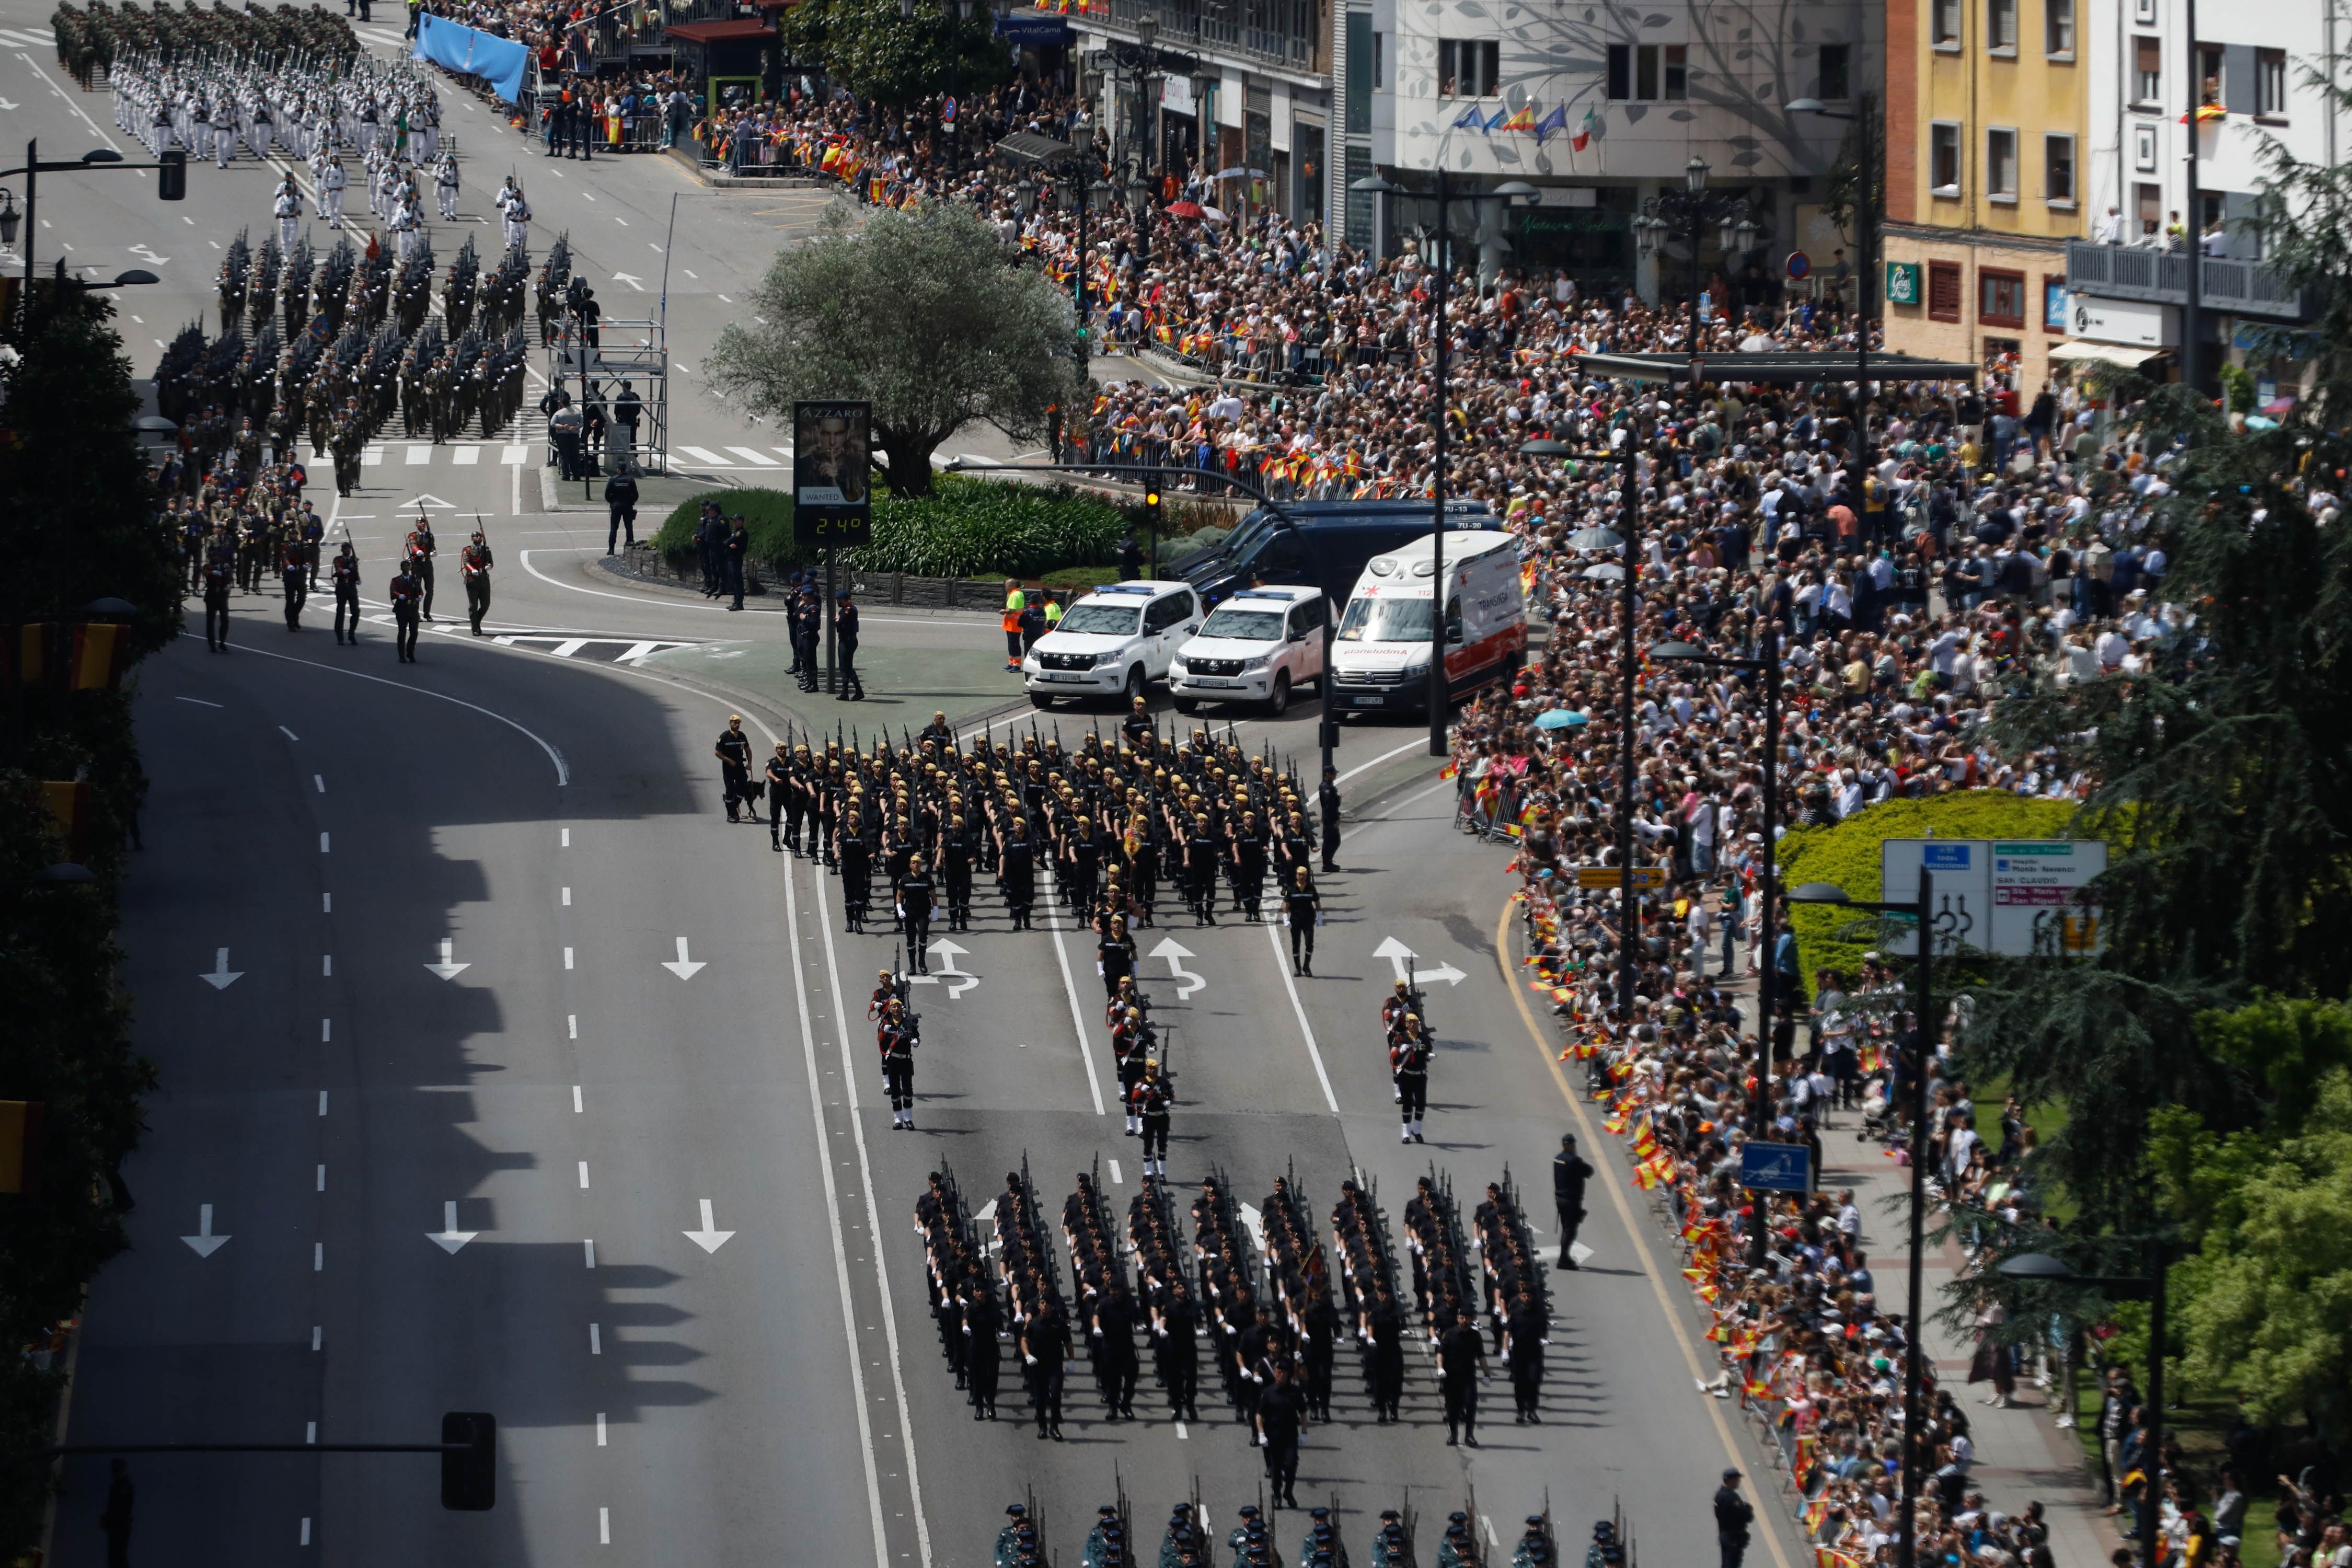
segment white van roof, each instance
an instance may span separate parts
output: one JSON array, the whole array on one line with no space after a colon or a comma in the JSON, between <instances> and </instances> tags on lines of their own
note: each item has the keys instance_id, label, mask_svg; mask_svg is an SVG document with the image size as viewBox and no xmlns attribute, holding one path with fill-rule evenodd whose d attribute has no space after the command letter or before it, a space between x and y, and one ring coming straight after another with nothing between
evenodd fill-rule
<instances>
[{"instance_id":1,"label":"white van roof","mask_svg":"<svg viewBox=\"0 0 2352 1568\"><path fill-rule=\"evenodd\" d=\"M1190 584L1182 581L1155 580L1127 580L1100 585L1088 592L1085 598L1102 598L1115 603L1124 599L1142 600L1158 598L1179 590L1190 589Z\"/></svg>"},{"instance_id":2,"label":"white van roof","mask_svg":"<svg viewBox=\"0 0 2352 1568\"><path fill-rule=\"evenodd\" d=\"M1408 585L1417 578L1425 582L1432 572L1435 535L1431 533L1374 558L1367 565L1366 574L1375 581ZM1500 551L1515 549L1516 540L1510 533L1489 531L1471 531L1449 530L1444 536L1445 558L1449 569L1468 564L1475 559Z\"/></svg>"}]
</instances>

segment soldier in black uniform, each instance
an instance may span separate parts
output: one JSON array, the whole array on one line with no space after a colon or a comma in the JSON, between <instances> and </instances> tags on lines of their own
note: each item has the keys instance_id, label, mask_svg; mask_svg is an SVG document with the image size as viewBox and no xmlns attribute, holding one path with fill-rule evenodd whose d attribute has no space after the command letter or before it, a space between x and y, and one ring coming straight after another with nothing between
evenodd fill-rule
<instances>
[{"instance_id":1,"label":"soldier in black uniform","mask_svg":"<svg viewBox=\"0 0 2352 1568\"><path fill-rule=\"evenodd\" d=\"M935 885L926 868L924 858L919 854L911 857L898 887L898 907L908 950L910 965L918 973L929 973L927 952L935 896Z\"/></svg>"},{"instance_id":2,"label":"soldier in black uniform","mask_svg":"<svg viewBox=\"0 0 2352 1568\"><path fill-rule=\"evenodd\" d=\"M205 626L208 650L228 651L229 597L233 581L233 568L226 558L217 554L205 564L203 581L203 594L205 614Z\"/></svg>"},{"instance_id":3,"label":"soldier in black uniform","mask_svg":"<svg viewBox=\"0 0 2352 1568\"><path fill-rule=\"evenodd\" d=\"M1181 1279L1165 1282L1151 1310L1155 1371L1170 1399L1171 1419L1198 1422L1197 1397L1199 1376L1196 1309Z\"/></svg>"},{"instance_id":4,"label":"soldier in black uniform","mask_svg":"<svg viewBox=\"0 0 2352 1568\"><path fill-rule=\"evenodd\" d=\"M350 497L359 483L363 442L355 406L343 416L335 420L331 428L328 444L331 456L339 496Z\"/></svg>"},{"instance_id":5,"label":"soldier in black uniform","mask_svg":"<svg viewBox=\"0 0 2352 1568\"><path fill-rule=\"evenodd\" d=\"M1003 837L1000 829L998 849L998 884L1015 931L1034 929L1032 923L1034 895L1034 847L1027 835L1027 821L1015 816L1010 822L1010 837Z\"/></svg>"},{"instance_id":6,"label":"soldier in black uniform","mask_svg":"<svg viewBox=\"0 0 2352 1568\"><path fill-rule=\"evenodd\" d=\"M416 662L415 647L420 630L419 605L421 588L410 563L404 561L400 572L393 580L389 594L396 622L396 647L400 662Z\"/></svg>"},{"instance_id":7,"label":"soldier in black uniform","mask_svg":"<svg viewBox=\"0 0 2352 1568\"><path fill-rule=\"evenodd\" d=\"M864 834L861 818L854 809L844 816L833 839L834 851L839 868L846 929L853 933L863 932L870 899L871 847Z\"/></svg>"},{"instance_id":8,"label":"soldier in black uniform","mask_svg":"<svg viewBox=\"0 0 2352 1568\"><path fill-rule=\"evenodd\" d=\"M950 931L969 931L976 848L963 816L951 816L946 831L940 839L938 852Z\"/></svg>"},{"instance_id":9,"label":"soldier in black uniform","mask_svg":"<svg viewBox=\"0 0 2352 1568\"><path fill-rule=\"evenodd\" d=\"M1214 911L1218 862L1217 844L1208 816L1196 816L1193 828L1183 843L1183 859L1188 898L1199 924L1215 925Z\"/></svg>"},{"instance_id":10,"label":"soldier in black uniform","mask_svg":"<svg viewBox=\"0 0 2352 1568\"><path fill-rule=\"evenodd\" d=\"M1475 1432L1478 1379L1484 1373L1485 1343L1475 1318L1465 1313L1457 1317L1441 1336L1438 1353L1443 1386L1449 1447L1465 1439L1470 1447L1479 1447Z\"/></svg>"},{"instance_id":11,"label":"soldier in black uniform","mask_svg":"<svg viewBox=\"0 0 2352 1568\"><path fill-rule=\"evenodd\" d=\"M1422 1121L1425 1112L1431 1050L1430 1040L1417 1016L1407 1015L1403 1028L1390 1049L1391 1064L1399 1091L1401 1121L1401 1142L1423 1142Z\"/></svg>"},{"instance_id":12,"label":"soldier in black uniform","mask_svg":"<svg viewBox=\"0 0 2352 1568\"><path fill-rule=\"evenodd\" d=\"M814 798L816 786L812 777L813 766L808 747L803 743L795 751L788 764L789 787L783 808L783 847L797 857L801 852L803 820L809 821L814 851Z\"/></svg>"},{"instance_id":13,"label":"soldier in black uniform","mask_svg":"<svg viewBox=\"0 0 2352 1568\"><path fill-rule=\"evenodd\" d=\"M1560 1234L1560 1249L1557 1267L1572 1270L1579 1267L1571 1253L1584 1214L1585 1185L1594 1168L1578 1155L1574 1135L1563 1134L1560 1152L1553 1162L1555 1208Z\"/></svg>"},{"instance_id":14,"label":"soldier in black uniform","mask_svg":"<svg viewBox=\"0 0 2352 1568\"><path fill-rule=\"evenodd\" d=\"M1323 871L1331 872L1339 870L1336 856L1341 837L1341 814L1342 803L1336 767L1326 766L1318 791L1322 832L1321 854Z\"/></svg>"},{"instance_id":15,"label":"soldier in black uniform","mask_svg":"<svg viewBox=\"0 0 2352 1568\"><path fill-rule=\"evenodd\" d=\"M1290 1364L1286 1358L1273 1363L1274 1383L1259 1394L1255 1421L1276 1506L1298 1507L1295 1492L1299 1453L1299 1435L1309 1423L1302 1396L1292 1381Z\"/></svg>"},{"instance_id":16,"label":"soldier in black uniform","mask_svg":"<svg viewBox=\"0 0 2352 1568\"><path fill-rule=\"evenodd\" d=\"M1545 1368L1545 1337L1548 1328L1545 1314L1532 1289L1523 1283L1508 1308L1504 1318L1504 1352L1508 1361L1518 1425L1539 1424L1539 1401Z\"/></svg>"},{"instance_id":17,"label":"soldier in black uniform","mask_svg":"<svg viewBox=\"0 0 2352 1568\"><path fill-rule=\"evenodd\" d=\"M1112 914L1097 943L1097 966L1106 986L1106 997L1116 996L1121 981L1133 975L1138 946L1129 931L1125 915Z\"/></svg>"},{"instance_id":18,"label":"soldier in black uniform","mask_svg":"<svg viewBox=\"0 0 2352 1568\"><path fill-rule=\"evenodd\" d=\"M1304 864L1296 868L1293 885L1283 892L1284 918L1290 930L1290 942L1295 974L1310 976L1317 925L1320 918L1321 904L1319 893L1313 888L1308 868Z\"/></svg>"},{"instance_id":19,"label":"soldier in black uniform","mask_svg":"<svg viewBox=\"0 0 2352 1568\"><path fill-rule=\"evenodd\" d=\"M1143 1142L1144 1174L1164 1177L1172 1093L1156 1058L1145 1061L1142 1074L1129 1095L1129 1106L1138 1118Z\"/></svg>"},{"instance_id":20,"label":"soldier in black uniform","mask_svg":"<svg viewBox=\"0 0 2352 1568\"><path fill-rule=\"evenodd\" d=\"M435 584L435 557L437 546L428 518L420 512L416 526L409 532L407 543L410 556L415 563L414 573L420 585L422 619L433 621L432 610Z\"/></svg>"},{"instance_id":21,"label":"soldier in black uniform","mask_svg":"<svg viewBox=\"0 0 2352 1568\"><path fill-rule=\"evenodd\" d=\"M307 598L308 563L299 541L289 539L282 547L279 566L285 619L289 633L300 630L299 616Z\"/></svg>"},{"instance_id":22,"label":"soldier in black uniform","mask_svg":"<svg viewBox=\"0 0 2352 1568\"><path fill-rule=\"evenodd\" d=\"M482 624L491 603L491 571L494 560L484 531L478 529L473 533L469 542L461 551L461 571L472 635L482 636ZM430 575L428 556L426 603L430 603Z\"/></svg>"},{"instance_id":23,"label":"soldier in black uniform","mask_svg":"<svg viewBox=\"0 0 2352 1568\"><path fill-rule=\"evenodd\" d=\"M914 1051L919 1045L919 1031L907 1016L904 1003L894 997L885 1004L877 1036L886 1089L893 1112L893 1129L914 1129Z\"/></svg>"},{"instance_id":24,"label":"soldier in black uniform","mask_svg":"<svg viewBox=\"0 0 2352 1568\"><path fill-rule=\"evenodd\" d=\"M742 728L740 714L730 714L729 726L715 743L714 755L721 762L724 805L729 822L741 821L738 807L747 800L751 758L751 742Z\"/></svg>"},{"instance_id":25,"label":"soldier in black uniform","mask_svg":"<svg viewBox=\"0 0 2352 1568\"><path fill-rule=\"evenodd\" d=\"M335 606L335 626L338 644L356 645L360 616L359 590L361 584L359 563L353 544L347 540L332 561L331 578Z\"/></svg>"},{"instance_id":26,"label":"soldier in black uniform","mask_svg":"<svg viewBox=\"0 0 2352 1568\"><path fill-rule=\"evenodd\" d=\"M840 689L837 696L843 700L864 700L866 695L854 661L858 644L858 613L849 590L842 590L835 595L835 645L839 668Z\"/></svg>"},{"instance_id":27,"label":"soldier in black uniform","mask_svg":"<svg viewBox=\"0 0 2352 1568\"><path fill-rule=\"evenodd\" d=\"M797 848L798 816L796 786L785 743L779 742L774 748L774 753L766 763L764 771L772 849L782 853L784 847L782 828L783 816L789 810L793 812L794 840Z\"/></svg>"}]
</instances>

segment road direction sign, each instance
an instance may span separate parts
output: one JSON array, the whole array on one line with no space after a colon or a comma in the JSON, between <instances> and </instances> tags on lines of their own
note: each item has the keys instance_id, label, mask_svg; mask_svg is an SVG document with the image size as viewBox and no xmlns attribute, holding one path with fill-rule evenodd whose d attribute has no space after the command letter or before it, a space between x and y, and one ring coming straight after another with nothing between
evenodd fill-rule
<instances>
[{"instance_id":1,"label":"road direction sign","mask_svg":"<svg viewBox=\"0 0 2352 1568\"><path fill-rule=\"evenodd\" d=\"M1623 868L1612 867L1586 867L1578 868L1578 886L1583 889L1615 889L1629 885L1639 890L1655 890L1665 885L1665 869L1658 867Z\"/></svg>"},{"instance_id":2,"label":"road direction sign","mask_svg":"<svg viewBox=\"0 0 2352 1568\"><path fill-rule=\"evenodd\" d=\"M1741 1184L1744 1188L1803 1193L1811 1191L1810 1150L1807 1145L1769 1143L1750 1141L1742 1146Z\"/></svg>"}]
</instances>

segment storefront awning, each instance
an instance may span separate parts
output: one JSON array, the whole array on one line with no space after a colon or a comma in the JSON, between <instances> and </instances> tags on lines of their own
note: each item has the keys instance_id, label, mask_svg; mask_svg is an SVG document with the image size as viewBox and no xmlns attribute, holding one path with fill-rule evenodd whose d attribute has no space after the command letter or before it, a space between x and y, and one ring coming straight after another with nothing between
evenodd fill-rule
<instances>
[{"instance_id":1,"label":"storefront awning","mask_svg":"<svg viewBox=\"0 0 2352 1568\"><path fill-rule=\"evenodd\" d=\"M777 35L772 22L752 18L741 18L672 25L664 29L666 36L693 44L772 38Z\"/></svg>"},{"instance_id":2,"label":"storefront awning","mask_svg":"<svg viewBox=\"0 0 2352 1568\"><path fill-rule=\"evenodd\" d=\"M2064 342L2053 347L2048 356L2055 363L2101 363L2136 370L2150 360L2169 353L2171 350L2077 341Z\"/></svg>"}]
</instances>

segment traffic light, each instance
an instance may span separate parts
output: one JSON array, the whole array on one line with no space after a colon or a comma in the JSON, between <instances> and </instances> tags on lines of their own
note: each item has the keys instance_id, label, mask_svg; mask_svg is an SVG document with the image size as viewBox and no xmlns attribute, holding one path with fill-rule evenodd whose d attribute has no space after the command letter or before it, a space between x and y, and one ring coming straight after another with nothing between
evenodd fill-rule
<instances>
[{"instance_id":1,"label":"traffic light","mask_svg":"<svg viewBox=\"0 0 2352 1568\"><path fill-rule=\"evenodd\" d=\"M162 200L175 202L184 200L187 189L186 172L187 155L185 150L174 150L163 152L160 156L158 194Z\"/></svg>"},{"instance_id":2,"label":"traffic light","mask_svg":"<svg viewBox=\"0 0 2352 1568\"><path fill-rule=\"evenodd\" d=\"M1161 498L1159 476L1155 473L1147 478L1144 494L1144 504L1148 523L1154 531L1159 529L1161 518Z\"/></svg>"},{"instance_id":3,"label":"traffic light","mask_svg":"<svg viewBox=\"0 0 2352 1568\"><path fill-rule=\"evenodd\" d=\"M496 1419L488 1413L447 1412L443 1416L441 1431L441 1505L446 1510L483 1511L494 1509L496 1487Z\"/></svg>"}]
</instances>

